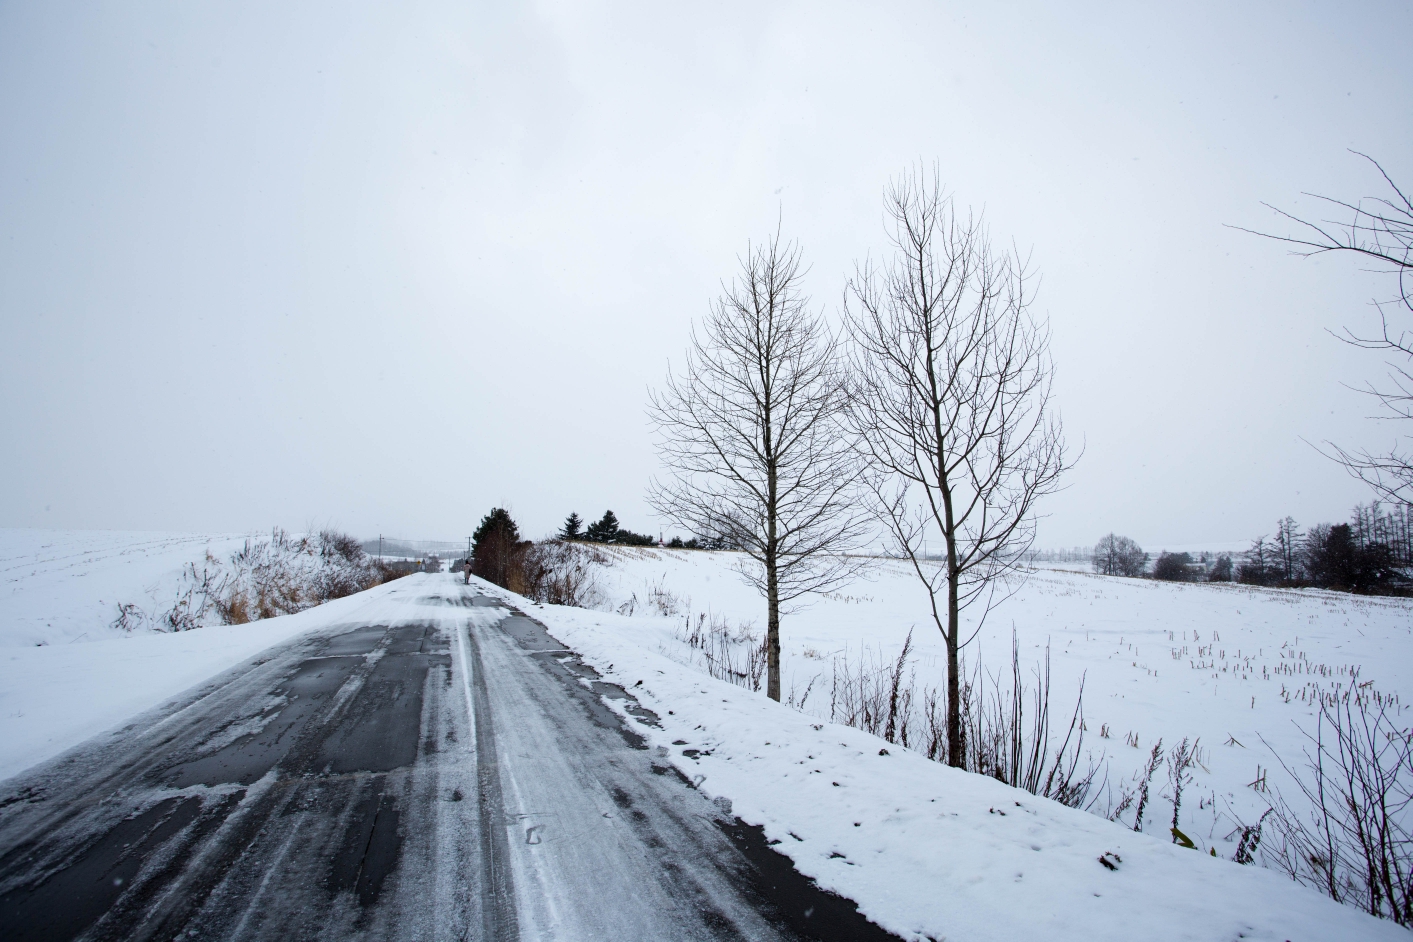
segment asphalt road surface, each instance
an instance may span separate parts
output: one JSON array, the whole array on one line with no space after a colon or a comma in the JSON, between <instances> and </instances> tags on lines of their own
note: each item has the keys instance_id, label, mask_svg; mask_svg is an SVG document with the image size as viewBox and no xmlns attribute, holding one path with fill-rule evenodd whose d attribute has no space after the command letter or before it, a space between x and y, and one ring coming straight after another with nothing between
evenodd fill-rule
<instances>
[{"instance_id":1,"label":"asphalt road surface","mask_svg":"<svg viewBox=\"0 0 1413 942\"><path fill-rule=\"evenodd\" d=\"M619 698L631 714L653 721L622 689L606 684L533 621L447 576L417 576L414 591L368 607L369 618L280 645L111 735L106 735L0 786L0 940L334 939L503 940L889 939L847 901L819 891L751 830L700 794L603 702Z\"/></svg>"}]
</instances>

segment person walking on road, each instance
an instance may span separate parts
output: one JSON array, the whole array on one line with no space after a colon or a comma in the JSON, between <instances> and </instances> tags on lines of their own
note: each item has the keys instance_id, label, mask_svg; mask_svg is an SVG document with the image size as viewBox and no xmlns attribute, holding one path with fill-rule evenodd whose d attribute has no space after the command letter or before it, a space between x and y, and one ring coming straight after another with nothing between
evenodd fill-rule
<instances>
[{"instance_id":1,"label":"person walking on road","mask_svg":"<svg viewBox=\"0 0 1413 942\"><path fill-rule=\"evenodd\" d=\"M464 566L465 584L469 584L469 582L472 570L472 561L470 557L467 557L464 561Z\"/></svg>"}]
</instances>

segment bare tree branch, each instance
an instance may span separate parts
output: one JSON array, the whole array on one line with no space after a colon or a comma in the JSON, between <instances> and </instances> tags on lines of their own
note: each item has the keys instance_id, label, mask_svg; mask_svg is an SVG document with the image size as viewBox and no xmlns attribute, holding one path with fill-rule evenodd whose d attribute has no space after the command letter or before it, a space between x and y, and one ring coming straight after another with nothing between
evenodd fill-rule
<instances>
[{"instance_id":1,"label":"bare tree branch","mask_svg":"<svg viewBox=\"0 0 1413 942\"><path fill-rule=\"evenodd\" d=\"M1300 235L1279 235L1238 227L1234 228L1291 245L1295 254L1305 257L1333 252L1348 252L1377 264L1376 270L1396 276L1397 301L1374 302L1380 316L1380 329L1374 336L1362 336L1346 328L1338 337L1345 342L1364 349L1384 351L1396 358L1387 362L1389 385L1381 387L1372 382L1359 390L1377 399L1386 419L1413 420L1413 379L1406 362L1413 358L1413 332L1391 327L1388 309L1391 303L1401 304L1407 314L1413 314L1413 202L1374 158L1356 151L1350 151L1372 163L1392 193L1352 203L1316 194L1305 194L1341 211L1342 221L1328 220L1310 221L1263 203L1283 218L1304 228ZM1319 450L1372 487L1382 498L1405 503L1413 501L1413 459L1399 442L1386 453L1349 449L1327 442Z\"/></svg>"}]
</instances>

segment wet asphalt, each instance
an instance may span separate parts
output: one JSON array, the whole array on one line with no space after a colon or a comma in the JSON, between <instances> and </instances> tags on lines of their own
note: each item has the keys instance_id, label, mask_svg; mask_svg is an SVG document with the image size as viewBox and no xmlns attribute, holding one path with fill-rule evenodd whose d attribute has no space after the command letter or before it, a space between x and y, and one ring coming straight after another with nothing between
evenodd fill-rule
<instances>
[{"instance_id":1,"label":"wet asphalt","mask_svg":"<svg viewBox=\"0 0 1413 942\"><path fill-rule=\"evenodd\" d=\"M408 618L315 632L271 649L149 714L0 785L0 940L378 940L892 939L860 916L851 902L818 890L750 828L701 795L633 728L657 719L552 638L538 622L446 577L423 576ZM625 723L605 702L614 701L635 720Z\"/></svg>"}]
</instances>

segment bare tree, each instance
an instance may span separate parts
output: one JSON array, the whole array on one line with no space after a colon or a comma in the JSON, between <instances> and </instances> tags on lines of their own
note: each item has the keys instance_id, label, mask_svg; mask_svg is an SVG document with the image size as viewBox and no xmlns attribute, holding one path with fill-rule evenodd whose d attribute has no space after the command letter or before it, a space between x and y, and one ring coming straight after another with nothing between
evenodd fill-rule
<instances>
[{"instance_id":1,"label":"bare tree","mask_svg":"<svg viewBox=\"0 0 1413 942\"><path fill-rule=\"evenodd\" d=\"M1300 532L1297 524L1293 517L1288 516L1278 521L1274 545L1277 565L1280 571L1280 580L1292 584L1297 577L1303 536Z\"/></svg>"},{"instance_id":2,"label":"bare tree","mask_svg":"<svg viewBox=\"0 0 1413 942\"><path fill-rule=\"evenodd\" d=\"M1305 194L1325 203L1343 217L1341 221L1303 219L1265 204L1298 228L1298 235L1278 235L1246 229L1241 230L1290 244L1298 256L1306 257L1333 252L1351 253L1396 277L1397 298L1374 302L1380 314L1380 331L1374 335L1359 335L1346 328L1341 339L1352 345L1389 354L1387 385L1368 384L1361 390L1378 400L1384 419L1413 420L1413 374L1408 363L1413 360L1413 331L1390 324L1389 308L1402 305L1404 315L1413 315L1413 200L1398 186L1380 164L1368 155L1351 151L1372 163L1391 192L1352 203L1315 194ZM1328 454L1386 499L1405 503L1413 502L1413 456L1397 444L1386 453L1347 449L1327 442Z\"/></svg>"},{"instance_id":3,"label":"bare tree","mask_svg":"<svg viewBox=\"0 0 1413 942\"><path fill-rule=\"evenodd\" d=\"M1130 538L1117 535L1111 532L1100 540L1095 546L1093 552L1093 564L1095 572L1106 575L1135 576L1142 575L1148 560L1148 555Z\"/></svg>"},{"instance_id":4,"label":"bare tree","mask_svg":"<svg viewBox=\"0 0 1413 942\"><path fill-rule=\"evenodd\" d=\"M1016 253L994 251L981 219L958 216L937 175L918 168L892 183L885 197L893 259L879 267L864 262L848 286L846 314L852 341L850 421L870 472L866 477L877 515L895 551L908 561L929 593L932 617L947 647L947 727L949 764L963 764L959 652L961 610L979 602L984 615L1017 584L1010 577L1033 541L1035 501L1053 490L1067 466L1061 424L1050 404L1052 367L1048 352L1048 328L1031 315L1031 276ZM940 568L924 559L924 540L941 535L946 561Z\"/></svg>"},{"instance_id":5,"label":"bare tree","mask_svg":"<svg viewBox=\"0 0 1413 942\"><path fill-rule=\"evenodd\" d=\"M1253 542L1250 549L1243 554L1243 561L1237 568L1237 579L1240 583L1255 585L1269 585L1274 579L1278 570L1274 562L1274 551L1263 535Z\"/></svg>"},{"instance_id":6,"label":"bare tree","mask_svg":"<svg viewBox=\"0 0 1413 942\"><path fill-rule=\"evenodd\" d=\"M660 455L670 477L650 487L649 500L660 513L692 531L742 548L752 562L740 571L767 601L767 694L780 700L780 624L782 609L806 593L827 590L851 576L856 566L840 552L860 535L864 521L857 509L855 460L838 423L844 390L837 340L821 317L811 312L802 288L801 252L797 244L782 244L778 232L768 242L749 247L737 279L723 290L698 332L694 327L684 367L651 396L649 414L658 431Z\"/></svg>"}]
</instances>

